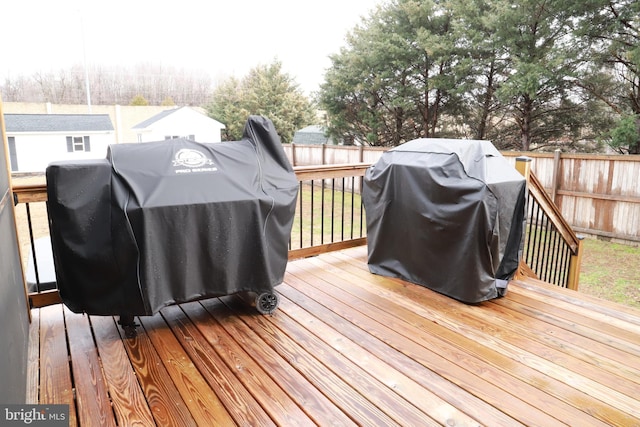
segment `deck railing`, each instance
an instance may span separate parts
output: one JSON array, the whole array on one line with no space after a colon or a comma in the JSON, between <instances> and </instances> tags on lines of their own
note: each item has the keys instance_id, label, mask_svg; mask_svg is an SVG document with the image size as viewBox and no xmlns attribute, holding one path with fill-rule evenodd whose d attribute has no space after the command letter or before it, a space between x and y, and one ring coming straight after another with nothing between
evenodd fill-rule
<instances>
[{"instance_id":1,"label":"deck railing","mask_svg":"<svg viewBox=\"0 0 640 427\"><path fill-rule=\"evenodd\" d=\"M299 182L299 191L292 232L289 244L289 259L301 258L315 255L325 252L366 244L366 226L364 210L360 195L364 173L369 164L358 163L345 165L330 165L315 167L303 166L294 168ZM40 307L59 302L60 298L57 289L49 290L43 289L42 257L50 257L49 252L38 253L38 240L49 235L46 213L47 190L45 183L24 185L19 184L13 185L14 203L20 207L18 222L19 232L23 248L24 264L34 285L34 291L29 292L30 303L32 307Z\"/></svg>"},{"instance_id":2,"label":"deck railing","mask_svg":"<svg viewBox=\"0 0 640 427\"><path fill-rule=\"evenodd\" d=\"M530 159L522 157L516 159L516 168L524 175L528 182L527 210L527 222L522 261L519 274L535 278L566 288L577 290L582 252L582 240L573 230L564 218L561 212L545 191L543 185L530 170Z\"/></svg>"},{"instance_id":3,"label":"deck railing","mask_svg":"<svg viewBox=\"0 0 640 427\"><path fill-rule=\"evenodd\" d=\"M363 177L369 164L359 163L359 164L294 167L299 183L298 205L296 211L290 243L289 259L299 258L316 255L325 252L366 244L366 226L364 208L360 197Z\"/></svg>"},{"instance_id":4,"label":"deck railing","mask_svg":"<svg viewBox=\"0 0 640 427\"><path fill-rule=\"evenodd\" d=\"M299 191L292 233L289 245L289 260L366 244L366 218L360 194L364 175L369 164L359 163L344 165L305 166L294 168L299 182ZM529 179L528 214L523 260L519 273L572 289L577 289L581 250L581 242L564 219L524 161L518 161L517 168ZM23 246L30 252L23 255L31 258L29 262L31 275L35 277L35 291L29 293L31 307L45 306L61 301L57 289L43 291L40 287L42 279L36 239L48 236L48 223L45 206L47 199L46 184L31 185L14 185L13 191L15 204L24 206L19 232ZM36 221L32 212L37 204L38 213Z\"/></svg>"}]
</instances>

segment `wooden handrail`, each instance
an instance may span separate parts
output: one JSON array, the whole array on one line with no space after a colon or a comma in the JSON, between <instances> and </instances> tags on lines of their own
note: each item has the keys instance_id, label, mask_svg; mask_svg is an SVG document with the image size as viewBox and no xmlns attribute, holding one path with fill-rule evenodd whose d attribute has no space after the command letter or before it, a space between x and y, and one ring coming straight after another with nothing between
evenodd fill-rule
<instances>
[{"instance_id":1,"label":"wooden handrail","mask_svg":"<svg viewBox=\"0 0 640 427\"><path fill-rule=\"evenodd\" d=\"M545 192L544 188L536 175L532 173L529 180L529 191L540 205L541 205L545 213L549 218L552 223L560 233L565 241L571 248L574 253L576 253L580 244L580 239L565 219L557 206L552 200L550 196Z\"/></svg>"},{"instance_id":2,"label":"wooden handrail","mask_svg":"<svg viewBox=\"0 0 640 427\"><path fill-rule=\"evenodd\" d=\"M530 169L530 159L526 157L518 157L516 160L516 169L524 176L527 181L529 193L540 206L546 217L557 231L570 250L569 268L567 274L567 288L577 290L579 283L579 275L582 256L582 240L574 231L563 216L560 210L549 195L545 190L542 184L536 176ZM536 274L527 266L521 266L519 270L521 274L527 275L531 273Z\"/></svg>"},{"instance_id":3,"label":"wooden handrail","mask_svg":"<svg viewBox=\"0 0 640 427\"><path fill-rule=\"evenodd\" d=\"M43 202L47 201L47 190L46 183L41 184L17 185L13 185L14 203L20 203Z\"/></svg>"},{"instance_id":4,"label":"wooden handrail","mask_svg":"<svg viewBox=\"0 0 640 427\"><path fill-rule=\"evenodd\" d=\"M298 180L303 181L317 179L326 179L359 176L364 176L366 169L371 165L368 163L354 163L350 164L338 164L314 166L297 166L293 168ZM45 182L40 184L32 184L14 185L13 190L15 203L20 203L43 202L47 201L47 188Z\"/></svg>"},{"instance_id":5,"label":"wooden handrail","mask_svg":"<svg viewBox=\"0 0 640 427\"><path fill-rule=\"evenodd\" d=\"M326 179L360 177L364 175L366 170L370 165L365 163L312 166L305 166L293 167L298 181L321 180ZM322 253L366 244L366 237L356 237L350 239L289 250L289 259L294 259L317 255ZM12 186L14 203L47 202L47 189L46 182L34 184L19 184ZM61 302L59 294L57 290L29 293L29 303L32 308L42 307Z\"/></svg>"},{"instance_id":6,"label":"wooden handrail","mask_svg":"<svg viewBox=\"0 0 640 427\"><path fill-rule=\"evenodd\" d=\"M299 181L302 181L316 179L326 179L359 176L364 176L367 168L372 165L368 163L355 163L351 164L339 164L315 166L297 166L293 168Z\"/></svg>"}]
</instances>

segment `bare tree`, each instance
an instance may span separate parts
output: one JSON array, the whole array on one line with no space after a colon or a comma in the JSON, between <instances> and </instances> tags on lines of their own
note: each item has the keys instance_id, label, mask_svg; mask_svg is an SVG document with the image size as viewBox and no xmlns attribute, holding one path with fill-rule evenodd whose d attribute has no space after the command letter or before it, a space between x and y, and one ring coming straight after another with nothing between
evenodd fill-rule
<instances>
[{"instance_id":1,"label":"bare tree","mask_svg":"<svg viewBox=\"0 0 640 427\"><path fill-rule=\"evenodd\" d=\"M176 105L204 106L210 102L213 89L213 81L205 71L196 71L149 63L143 63L132 67L94 65L88 71L91 100L96 104L129 104L136 95L141 95L152 105L159 105L171 98ZM55 72L37 72L30 76L19 75L14 77L7 77L0 88L4 100L17 102L45 102L83 104L87 99L84 67L76 65L71 68Z\"/></svg>"}]
</instances>

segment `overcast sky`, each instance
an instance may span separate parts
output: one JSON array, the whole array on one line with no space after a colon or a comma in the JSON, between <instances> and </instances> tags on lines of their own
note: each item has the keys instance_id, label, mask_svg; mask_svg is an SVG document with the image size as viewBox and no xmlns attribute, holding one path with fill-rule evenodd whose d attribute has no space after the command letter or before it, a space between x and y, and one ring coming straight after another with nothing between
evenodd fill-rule
<instances>
[{"instance_id":1,"label":"overcast sky","mask_svg":"<svg viewBox=\"0 0 640 427\"><path fill-rule=\"evenodd\" d=\"M285 71L295 78L300 87L308 93L317 89L330 62L328 56L343 47L345 35L384 0L325 0L319 1L269 0L179 0L168 2L153 0L3 0L0 7L0 29L2 36L2 55L0 61L0 77L55 71L83 63L83 37L86 48L86 62L90 64L133 66L145 62L206 71L215 81L230 75L243 76L253 66L270 63L276 58L282 62Z\"/></svg>"}]
</instances>

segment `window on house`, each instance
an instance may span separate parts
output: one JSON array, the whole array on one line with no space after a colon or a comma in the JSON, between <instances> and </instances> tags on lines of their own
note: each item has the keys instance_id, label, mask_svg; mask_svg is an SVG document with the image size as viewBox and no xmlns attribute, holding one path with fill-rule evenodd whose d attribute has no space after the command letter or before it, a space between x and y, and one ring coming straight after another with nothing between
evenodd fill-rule
<instances>
[{"instance_id":1,"label":"window on house","mask_svg":"<svg viewBox=\"0 0 640 427\"><path fill-rule=\"evenodd\" d=\"M90 136L66 136L67 148L67 152L90 152Z\"/></svg>"}]
</instances>

